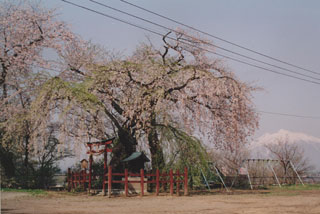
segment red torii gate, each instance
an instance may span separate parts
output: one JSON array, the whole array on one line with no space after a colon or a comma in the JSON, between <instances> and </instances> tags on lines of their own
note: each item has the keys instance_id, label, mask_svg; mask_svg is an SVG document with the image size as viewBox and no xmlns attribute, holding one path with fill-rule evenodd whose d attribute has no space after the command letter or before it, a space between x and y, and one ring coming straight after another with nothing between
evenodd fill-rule
<instances>
[{"instance_id":1,"label":"red torii gate","mask_svg":"<svg viewBox=\"0 0 320 214\"><path fill-rule=\"evenodd\" d=\"M87 151L87 154L89 154L89 183L88 188L90 193L91 188L92 176L92 169L93 155L96 154L104 154L104 167L103 186L103 190L105 194L105 179L106 181L105 175L107 172L107 154L108 152L112 152L112 149L107 147L107 146L111 144L115 138L115 137L112 138L100 141L92 142L88 142L87 145L89 147L89 151ZM94 150L92 146L96 146L98 149L99 150ZM101 149L98 148L100 148L100 146L105 146Z\"/></svg>"}]
</instances>

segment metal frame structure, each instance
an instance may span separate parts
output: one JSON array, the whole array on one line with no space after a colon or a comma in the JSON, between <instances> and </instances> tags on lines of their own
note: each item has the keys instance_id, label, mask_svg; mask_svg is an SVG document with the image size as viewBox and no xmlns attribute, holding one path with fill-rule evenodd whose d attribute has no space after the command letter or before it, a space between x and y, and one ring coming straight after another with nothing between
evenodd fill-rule
<instances>
[{"instance_id":1,"label":"metal frame structure","mask_svg":"<svg viewBox=\"0 0 320 214\"><path fill-rule=\"evenodd\" d=\"M280 160L266 159L246 159L242 161L242 163L239 168L238 171L243 167L246 162L247 162L246 167L245 165L246 171L246 172L250 186L251 190L253 190L252 182L251 181L249 171L249 163L252 162L260 162L267 163L267 165L271 170L276 180L279 187L281 188L281 185L277 175L276 174L273 167L272 167L271 163L278 162L280 162ZM304 185L304 184L301 178L295 168L290 159L288 162L293 170L297 176L301 184ZM232 182L230 189L233 186L235 181L239 174L237 174Z\"/></svg>"},{"instance_id":2,"label":"metal frame structure","mask_svg":"<svg viewBox=\"0 0 320 214\"><path fill-rule=\"evenodd\" d=\"M220 180L224 186L227 192L229 192L229 190L226 185L219 171L216 166L216 164L212 162L208 162L209 166L209 169L212 174L212 168L211 170L210 166L214 166L213 167L215 170ZM199 169L201 170L201 173L205 181L207 187L210 192L211 189L207 180L202 170L203 169Z\"/></svg>"}]
</instances>

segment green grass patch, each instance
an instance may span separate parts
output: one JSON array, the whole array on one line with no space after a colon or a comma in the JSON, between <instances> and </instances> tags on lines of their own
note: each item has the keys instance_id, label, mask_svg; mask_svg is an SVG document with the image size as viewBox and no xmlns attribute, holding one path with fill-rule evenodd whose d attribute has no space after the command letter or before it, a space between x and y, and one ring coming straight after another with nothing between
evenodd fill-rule
<instances>
[{"instance_id":1,"label":"green grass patch","mask_svg":"<svg viewBox=\"0 0 320 214\"><path fill-rule=\"evenodd\" d=\"M282 187L280 188L275 186L270 188L273 190L277 189L282 190L296 190L294 191L301 190L320 190L320 184L306 184L304 185L301 184L297 185L282 185Z\"/></svg>"},{"instance_id":2,"label":"green grass patch","mask_svg":"<svg viewBox=\"0 0 320 214\"><path fill-rule=\"evenodd\" d=\"M8 188L5 188L1 189L1 191L6 192L19 192L28 193L34 196L42 195L46 195L48 194L47 191L39 189L14 189Z\"/></svg>"}]
</instances>

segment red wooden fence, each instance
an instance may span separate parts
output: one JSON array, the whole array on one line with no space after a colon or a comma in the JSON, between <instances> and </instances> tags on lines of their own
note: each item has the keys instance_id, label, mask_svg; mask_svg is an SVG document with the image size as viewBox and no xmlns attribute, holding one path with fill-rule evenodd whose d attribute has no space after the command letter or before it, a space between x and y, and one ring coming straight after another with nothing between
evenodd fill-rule
<instances>
[{"instance_id":1,"label":"red wooden fence","mask_svg":"<svg viewBox=\"0 0 320 214\"><path fill-rule=\"evenodd\" d=\"M166 187L169 183L170 195L174 195L174 185L176 188L176 193L179 197L180 191L180 185L184 185L184 195L188 195L188 171L186 167L183 173L181 174L178 169L175 173L171 170L167 173L161 173L157 168L155 174L145 173L143 169L140 170L140 173L129 173L126 168L124 173L113 173L111 167L108 167L108 171L102 175L103 177L103 182L102 186L104 195L106 192L106 183L108 188L108 196L111 197L112 183L120 183L124 184L125 196L128 196L128 183L140 183L141 189L140 195L143 196L144 194L144 184L155 184L156 188L156 195L159 195L161 185L164 190ZM68 190L70 191L75 188L81 187L85 190L87 185L90 193L91 183L95 178L91 179L91 173L85 173L87 171L73 172L68 168ZM129 180L129 177L140 177L140 181L138 180ZM114 179L115 176L123 178L122 180ZM145 178L149 178L149 179L145 181Z\"/></svg>"}]
</instances>

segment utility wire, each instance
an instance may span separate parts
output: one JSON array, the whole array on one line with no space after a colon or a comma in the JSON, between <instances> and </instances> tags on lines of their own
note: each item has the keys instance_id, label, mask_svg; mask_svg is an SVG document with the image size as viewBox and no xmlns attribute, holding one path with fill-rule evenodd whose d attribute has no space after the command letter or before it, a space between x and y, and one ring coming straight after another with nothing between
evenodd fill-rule
<instances>
[{"instance_id":1,"label":"utility wire","mask_svg":"<svg viewBox=\"0 0 320 214\"><path fill-rule=\"evenodd\" d=\"M125 0L119 0L124 3L152 14L162 18L170 21L188 28L203 34L219 40L237 47L245 50L259 55L273 60L290 66L309 72L318 75L320 75L320 73L302 67L276 58L262 53L246 47L227 40L222 38L206 32L198 29L191 26L178 21L160 14L147 9L137 5L129 2Z\"/></svg>"},{"instance_id":2,"label":"utility wire","mask_svg":"<svg viewBox=\"0 0 320 214\"><path fill-rule=\"evenodd\" d=\"M291 75L277 71L267 68L261 67L261 66L246 62L232 57L217 53L195 45L186 42L180 41L181 43L198 49L204 51L223 57L230 60L257 68L274 73L284 76L292 78L311 83L315 84L320 85L320 83L318 82L302 78ZM153 30L147 29L149 28L143 27L138 25L122 19L112 16L84 6L71 2L67 0L60 0L71 5L87 10L92 12L109 18L132 26L149 32L159 36L163 37L164 35ZM167 36L166 38L176 41L176 39L172 37Z\"/></svg>"},{"instance_id":3,"label":"utility wire","mask_svg":"<svg viewBox=\"0 0 320 214\"><path fill-rule=\"evenodd\" d=\"M262 113L264 114L277 115L291 117L299 118L312 119L319 119L320 121L320 117L316 116L307 116L303 115L289 114L285 113L273 112L267 111L257 110L256 112Z\"/></svg>"},{"instance_id":4,"label":"utility wire","mask_svg":"<svg viewBox=\"0 0 320 214\"><path fill-rule=\"evenodd\" d=\"M311 119L320 120L320 117L318 116L312 116L300 115L284 113L275 112L260 110L256 110L256 112L264 114L274 115L290 117L299 118L307 119ZM30 64L29 65L36 67L45 69L54 71L58 72L62 72L61 71L49 68L48 68L41 66Z\"/></svg>"},{"instance_id":5,"label":"utility wire","mask_svg":"<svg viewBox=\"0 0 320 214\"><path fill-rule=\"evenodd\" d=\"M291 70L286 68L269 63L263 61L258 59L253 58L249 56L227 49L217 45L212 44L208 42L201 40L202 43L233 54L249 59L253 61L257 62L283 70L299 75L310 78L316 80L320 80L320 78L318 78L308 75ZM98 2L94 0L88 0L96 4L110 9L129 16L143 21L162 28L179 34L179 33L187 37L193 39L191 38L193 37L188 35L173 29L157 23L149 20L124 11L113 7L103 3ZM188 42L190 42L190 40L185 40Z\"/></svg>"},{"instance_id":6,"label":"utility wire","mask_svg":"<svg viewBox=\"0 0 320 214\"><path fill-rule=\"evenodd\" d=\"M312 116L300 115L284 113L275 112L260 110L256 109L256 112L264 114L273 115L281 116L292 117L297 118L310 119L320 120L320 116ZM59 70L48 68L41 66L31 64L27 64L35 67L36 67L45 69L54 71L58 72L62 72Z\"/></svg>"}]
</instances>

